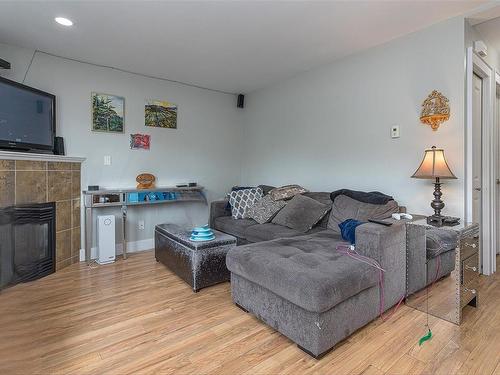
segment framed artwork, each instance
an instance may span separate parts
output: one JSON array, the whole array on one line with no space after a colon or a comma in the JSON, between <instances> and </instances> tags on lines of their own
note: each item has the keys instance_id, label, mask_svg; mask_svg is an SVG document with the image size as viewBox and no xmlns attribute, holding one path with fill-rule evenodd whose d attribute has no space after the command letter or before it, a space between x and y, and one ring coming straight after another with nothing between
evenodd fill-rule
<instances>
[{"instance_id":1,"label":"framed artwork","mask_svg":"<svg viewBox=\"0 0 500 375\"><path fill-rule=\"evenodd\" d=\"M151 127L155 127L175 129L177 128L177 105L173 103L167 101L151 100L147 100L145 106L145 125Z\"/></svg>"},{"instance_id":2,"label":"framed artwork","mask_svg":"<svg viewBox=\"0 0 500 375\"><path fill-rule=\"evenodd\" d=\"M150 148L150 135L142 134L130 134L130 148L133 150L138 150L140 149L145 150L149 150Z\"/></svg>"},{"instance_id":3,"label":"framed artwork","mask_svg":"<svg viewBox=\"0 0 500 375\"><path fill-rule=\"evenodd\" d=\"M114 133L124 133L124 98L119 96L97 93L92 92L91 96L92 106L92 131Z\"/></svg>"}]
</instances>

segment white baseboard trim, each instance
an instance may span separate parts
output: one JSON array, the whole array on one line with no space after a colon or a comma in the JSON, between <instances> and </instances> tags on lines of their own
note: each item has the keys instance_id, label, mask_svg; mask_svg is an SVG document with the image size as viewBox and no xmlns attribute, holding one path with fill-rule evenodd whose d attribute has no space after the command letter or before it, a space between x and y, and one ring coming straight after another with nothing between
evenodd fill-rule
<instances>
[{"instance_id":1,"label":"white baseboard trim","mask_svg":"<svg viewBox=\"0 0 500 375\"><path fill-rule=\"evenodd\" d=\"M154 238L149 238L151 239L139 240L140 241L127 242L127 253L131 253L143 251L150 250L154 248ZM115 247L116 255L121 255L123 252L123 247L121 243L117 243ZM97 247L91 247L91 259L97 259ZM85 249L80 249L80 261L85 261Z\"/></svg>"}]
</instances>

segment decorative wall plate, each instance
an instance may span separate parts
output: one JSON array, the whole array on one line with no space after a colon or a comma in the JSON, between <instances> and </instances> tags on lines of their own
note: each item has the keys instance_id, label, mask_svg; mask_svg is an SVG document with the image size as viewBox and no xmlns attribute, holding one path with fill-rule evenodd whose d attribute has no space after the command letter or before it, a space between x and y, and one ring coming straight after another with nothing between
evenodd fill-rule
<instances>
[{"instance_id":1,"label":"decorative wall plate","mask_svg":"<svg viewBox=\"0 0 500 375\"><path fill-rule=\"evenodd\" d=\"M437 90L433 90L432 92L425 100L422 104L422 107L420 119L422 123L426 124L431 126L432 130L436 131L442 123L448 120L450 116L449 100Z\"/></svg>"},{"instance_id":2,"label":"decorative wall plate","mask_svg":"<svg viewBox=\"0 0 500 375\"><path fill-rule=\"evenodd\" d=\"M155 176L149 173L141 173L143 174L139 174L136 178L136 182L138 182L137 189L147 189L154 188Z\"/></svg>"}]
</instances>

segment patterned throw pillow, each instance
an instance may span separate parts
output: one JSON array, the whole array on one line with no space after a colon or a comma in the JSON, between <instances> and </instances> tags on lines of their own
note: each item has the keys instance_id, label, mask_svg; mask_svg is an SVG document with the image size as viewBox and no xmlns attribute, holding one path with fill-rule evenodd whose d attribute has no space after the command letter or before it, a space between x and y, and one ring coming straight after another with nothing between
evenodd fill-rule
<instances>
[{"instance_id":1,"label":"patterned throw pillow","mask_svg":"<svg viewBox=\"0 0 500 375\"><path fill-rule=\"evenodd\" d=\"M284 200L289 199L294 197L295 195L304 193L308 191L304 188L298 185L286 185L284 186L272 189L269 193L273 200L277 201L280 200Z\"/></svg>"},{"instance_id":2,"label":"patterned throw pillow","mask_svg":"<svg viewBox=\"0 0 500 375\"><path fill-rule=\"evenodd\" d=\"M231 206L232 216L234 219L238 219L249 218L246 214L248 208L255 204L262 196L262 188L253 188L251 189L245 189L236 191L232 191L229 196L229 202Z\"/></svg>"},{"instance_id":3,"label":"patterned throw pillow","mask_svg":"<svg viewBox=\"0 0 500 375\"><path fill-rule=\"evenodd\" d=\"M252 218L260 224L263 224L271 221L276 214L287 204L283 201L274 201L268 194L259 200L252 206L248 208L247 213L248 217Z\"/></svg>"}]
</instances>

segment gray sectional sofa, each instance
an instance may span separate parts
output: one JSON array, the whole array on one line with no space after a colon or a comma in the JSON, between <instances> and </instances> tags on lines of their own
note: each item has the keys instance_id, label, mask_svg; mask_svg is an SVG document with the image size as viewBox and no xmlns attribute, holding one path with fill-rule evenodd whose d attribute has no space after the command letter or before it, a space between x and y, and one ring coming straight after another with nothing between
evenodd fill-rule
<instances>
[{"instance_id":1,"label":"gray sectional sofa","mask_svg":"<svg viewBox=\"0 0 500 375\"><path fill-rule=\"evenodd\" d=\"M295 237L304 235L304 233L298 231L287 227L272 223L258 224L254 219L232 219L230 211L226 210L227 200L211 202L209 222L210 227L237 237L237 244L240 245L271 240L279 238L284 238ZM324 204L331 205L330 192L308 192L303 194ZM305 234L318 232L327 228L328 214L313 228Z\"/></svg>"},{"instance_id":2,"label":"gray sectional sofa","mask_svg":"<svg viewBox=\"0 0 500 375\"><path fill-rule=\"evenodd\" d=\"M213 228L236 236L240 245L229 251L225 262L231 274L232 299L242 309L251 313L295 342L303 350L317 359L331 349L334 345L379 316L380 302L379 275L376 269L342 254L335 249L337 244L344 243L338 231L328 227L329 214L306 234L271 223L259 224L249 219L232 220L229 212L224 209L226 201L218 201L211 204L210 224ZM405 293L406 253L406 233L404 223L396 223L390 227L369 223L356 227L356 249L358 253L377 260L386 271L384 277L385 304L380 308L384 311L396 304ZM323 203L332 204L329 193L318 192L304 194Z\"/></svg>"}]
</instances>

